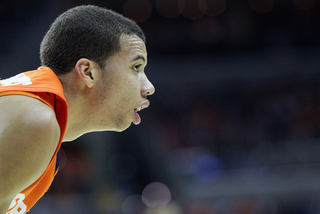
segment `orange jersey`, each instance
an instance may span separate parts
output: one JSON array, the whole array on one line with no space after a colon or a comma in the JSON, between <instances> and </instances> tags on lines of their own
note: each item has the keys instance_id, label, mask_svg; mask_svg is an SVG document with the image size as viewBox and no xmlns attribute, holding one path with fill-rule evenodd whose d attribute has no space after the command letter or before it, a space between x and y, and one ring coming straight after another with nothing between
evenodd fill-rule
<instances>
[{"instance_id":1,"label":"orange jersey","mask_svg":"<svg viewBox=\"0 0 320 214\"><path fill-rule=\"evenodd\" d=\"M55 73L49 67L41 67L37 70L22 73L8 79L0 80L0 96L13 95L23 95L35 98L40 100L52 108L55 112L58 123L60 127L60 132L61 134L59 142L54 154L48 166L41 176L31 185L25 189L14 198L6 214L23 214L30 210L33 205L43 196L50 186L59 168L59 151L66 128L68 113L68 106L66 101L61 83Z\"/></svg>"}]
</instances>

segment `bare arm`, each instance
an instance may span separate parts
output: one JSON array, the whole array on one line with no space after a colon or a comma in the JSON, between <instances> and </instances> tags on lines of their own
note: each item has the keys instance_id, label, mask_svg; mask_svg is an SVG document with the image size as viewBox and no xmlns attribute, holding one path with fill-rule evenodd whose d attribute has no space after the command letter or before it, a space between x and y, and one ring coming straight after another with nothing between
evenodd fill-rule
<instances>
[{"instance_id":1,"label":"bare arm","mask_svg":"<svg viewBox=\"0 0 320 214\"><path fill-rule=\"evenodd\" d=\"M5 214L12 200L16 195L36 181L44 171L48 165L54 153L58 143L60 135L60 130L53 111L50 107L38 100L29 97L17 95L6 96L0 97L0 185L0 214Z\"/></svg>"}]
</instances>

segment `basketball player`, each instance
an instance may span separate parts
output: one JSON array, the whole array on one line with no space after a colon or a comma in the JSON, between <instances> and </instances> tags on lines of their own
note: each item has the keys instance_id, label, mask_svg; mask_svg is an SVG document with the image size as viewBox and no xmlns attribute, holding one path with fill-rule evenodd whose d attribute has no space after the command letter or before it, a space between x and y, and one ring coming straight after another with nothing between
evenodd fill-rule
<instances>
[{"instance_id":1,"label":"basketball player","mask_svg":"<svg viewBox=\"0 0 320 214\"><path fill-rule=\"evenodd\" d=\"M95 6L89 5L75 7L60 15L54 22L41 43L40 52L42 66L35 70L22 73L8 79L0 80L0 210L0 214L15 214L26 213L44 194L48 189L59 167L59 149L63 141L71 141L88 132L110 130L119 132L128 128L131 123L139 124L141 119L138 113L141 109L148 107L149 103L147 96L153 94L155 89L144 73L147 62L147 53L145 43L145 37L141 29L132 21L112 11Z\"/></svg>"}]
</instances>

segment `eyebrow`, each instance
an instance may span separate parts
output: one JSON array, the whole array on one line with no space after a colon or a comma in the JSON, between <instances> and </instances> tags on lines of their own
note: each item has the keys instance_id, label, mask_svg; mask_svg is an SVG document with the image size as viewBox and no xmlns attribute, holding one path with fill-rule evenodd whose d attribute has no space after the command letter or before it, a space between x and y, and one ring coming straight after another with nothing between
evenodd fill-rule
<instances>
[{"instance_id":1,"label":"eyebrow","mask_svg":"<svg viewBox=\"0 0 320 214\"><path fill-rule=\"evenodd\" d=\"M145 63L146 61L147 60L143 57L145 56L139 55L135 57L132 61L132 62L135 61L140 60L140 59L144 61Z\"/></svg>"}]
</instances>

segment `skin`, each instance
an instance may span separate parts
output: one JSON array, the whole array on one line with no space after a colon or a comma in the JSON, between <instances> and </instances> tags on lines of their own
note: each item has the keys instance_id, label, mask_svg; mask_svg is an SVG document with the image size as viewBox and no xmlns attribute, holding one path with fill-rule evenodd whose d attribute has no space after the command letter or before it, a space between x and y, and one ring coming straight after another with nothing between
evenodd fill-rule
<instances>
[{"instance_id":1,"label":"skin","mask_svg":"<svg viewBox=\"0 0 320 214\"><path fill-rule=\"evenodd\" d=\"M147 54L146 47L143 41L135 35L123 35L120 39L121 47L121 51L110 57L107 61L106 65L103 69L96 63L84 58L79 60L72 72L66 75L59 77L63 85L67 101L69 105L69 118L64 141L68 141L73 140L85 133L95 131L122 131L128 128L134 120L135 116L135 110L143 106L147 101L146 96L154 94L155 88L148 79L144 71L147 64ZM67 84L72 81L76 84Z\"/></svg>"},{"instance_id":2,"label":"skin","mask_svg":"<svg viewBox=\"0 0 320 214\"><path fill-rule=\"evenodd\" d=\"M63 141L71 141L85 133L95 131L122 131L126 129L133 123L138 124L140 120L137 111L148 106L147 96L154 94L155 88L144 73L144 69L147 64L147 54L146 47L143 41L135 35L124 35L120 37L121 51L108 58L106 65L103 69L95 62L85 58L79 59L75 66L69 73L59 76L69 107L69 111L67 129ZM0 123L0 213L6 213L11 201L17 194L37 180L47 167L57 146L60 136L60 129L52 109L40 101L29 97L17 95L0 96L0 121L5 121Z\"/></svg>"},{"instance_id":3,"label":"skin","mask_svg":"<svg viewBox=\"0 0 320 214\"><path fill-rule=\"evenodd\" d=\"M0 212L5 214L12 200L17 194L37 180L45 170L53 155L58 143L60 135L60 128L55 118L55 114L51 108L45 105L40 101L29 97L17 95L12 95L8 96L4 96L0 98L0 121L4 121L0 123Z\"/></svg>"}]
</instances>

